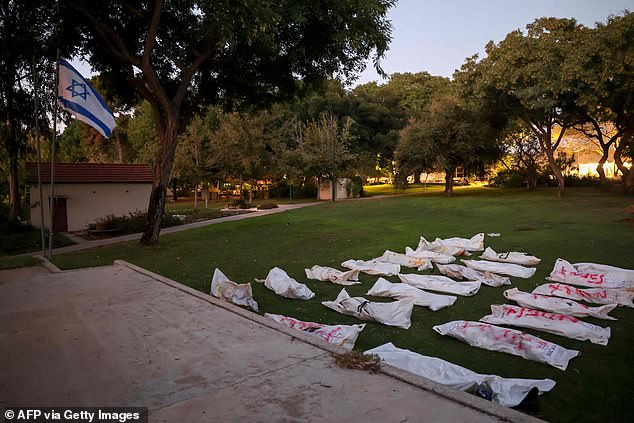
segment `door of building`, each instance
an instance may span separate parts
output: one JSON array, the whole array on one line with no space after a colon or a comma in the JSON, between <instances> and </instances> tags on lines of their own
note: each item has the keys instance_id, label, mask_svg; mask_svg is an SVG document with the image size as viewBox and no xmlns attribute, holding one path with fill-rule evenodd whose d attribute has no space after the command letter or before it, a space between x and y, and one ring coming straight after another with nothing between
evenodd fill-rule
<instances>
[{"instance_id":1,"label":"door of building","mask_svg":"<svg viewBox=\"0 0 634 423\"><path fill-rule=\"evenodd\" d=\"M67 219L67 215L66 198L54 198L54 219L53 230L55 233L68 231Z\"/></svg>"}]
</instances>

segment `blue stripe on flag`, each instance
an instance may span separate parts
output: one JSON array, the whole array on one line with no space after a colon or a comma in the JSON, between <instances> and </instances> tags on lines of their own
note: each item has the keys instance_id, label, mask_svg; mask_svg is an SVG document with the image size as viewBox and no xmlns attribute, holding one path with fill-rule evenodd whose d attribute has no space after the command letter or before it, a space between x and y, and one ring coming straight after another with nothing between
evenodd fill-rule
<instances>
[{"instance_id":1,"label":"blue stripe on flag","mask_svg":"<svg viewBox=\"0 0 634 423\"><path fill-rule=\"evenodd\" d=\"M105 110L106 110L112 115L113 115L109 108L101 96L83 76L68 62L64 59L60 59L59 64L67 68L77 75L90 89L94 96L98 100Z\"/></svg>"},{"instance_id":2,"label":"blue stripe on flag","mask_svg":"<svg viewBox=\"0 0 634 423\"><path fill-rule=\"evenodd\" d=\"M90 112L80 105L65 99L59 95L58 99L63 105L66 108L72 110L78 114L82 115L96 124L103 131L103 135L107 138L111 135L111 131L109 127Z\"/></svg>"}]
</instances>

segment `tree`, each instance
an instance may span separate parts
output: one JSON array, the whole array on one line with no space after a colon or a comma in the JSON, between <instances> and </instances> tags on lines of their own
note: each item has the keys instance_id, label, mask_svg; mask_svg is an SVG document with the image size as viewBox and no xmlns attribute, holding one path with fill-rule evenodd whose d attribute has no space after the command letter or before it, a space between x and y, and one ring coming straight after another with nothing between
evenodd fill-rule
<instances>
[{"instance_id":1,"label":"tree","mask_svg":"<svg viewBox=\"0 0 634 423\"><path fill-rule=\"evenodd\" d=\"M270 177L275 171L275 155L278 150L277 145L278 140L267 127L270 117L269 113L264 112L251 114L234 112L225 114L219 116L218 128L210 136L211 154L213 166L219 169L226 174L240 180L242 198L242 186L245 179L252 182L258 179Z\"/></svg>"},{"instance_id":2,"label":"tree","mask_svg":"<svg viewBox=\"0 0 634 423\"><path fill-rule=\"evenodd\" d=\"M586 139L591 141L595 151L599 152L601 156L597 164L596 169L599 176L600 182L604 189L608 189L608 183L605 172L604 166L609 157L610 150L615 144L618 145L618 141L621 136L621 132L616 129L605 109L602 111L600 107L594 106L593 110L588 112L587 118L587 123L578 125L574 127L575 131L583 134Z\"/></svg>"},{"instance_id":3,"label":"tree","mask_svg":"<svg viewBox=\"0 0 634 423\"><path fill-rule=\"evenodd\" d=\"M349 77L364 66L364 59L374 53L375 67L387 48L391 26L386 19L387 10L394 4L394 0L341 1L337 0L309 1L285 0L273 3L254 0L167 2L163 0L136 2L111 2L89 3L83 0L67 0L60 3L69 9L64 16L72 17L67 24L76 30L78 25L84 37L82 46L94 68L113 83L123 95L130 87L150 103L155 114L155 125L159 146L154 162L154 181L148 208L148 226L141 239L143 245L157 243L170 173L180 131L184 125L183 116L189 116L200 103L258 103L287 94L297 87L297 76L309 80L337 72L344 77Z\"/></svg>"},{"instance_id":4,"label":"tree","mask_svg":"<svg viewBox=\"0 0 634 423\"><path fill-rule=\"evenodd\" d=\"M502 159L502 162L508 170L518 172L525 178L528 190L536 190L539 176L542 169L547 162L541 149L539 141L533 132L529 128L524 128L520 125L516 125L510 129L502 141L502 147L505 151L505 155L509 160Z\"/></svg>"},{"instance_id":5,"label":"tree","mask_svg":"<svg viewBox=\"0 0 634 423\"><path fill-rule=\"evenodd\" d=\"M579 48L582 39L583 27L573 19L542 18L528 25L526 36L519 30L510 33L498 44L491 42L486 46L487 57L478 62L476 57L468 60L461 72L473 75L470 81L476 91L487 92L494 91L502 100L507 109L507 113L519 117L534 132L558 182L558 196L562 196L564 191L564 176L556 161L555 152L565 134L567 129L584 120L577 101L588 87L575 77L580 71L586 59ZM469 76L463 75L464 79L469 80Z\"/></svg>"},{"instance_id":6,"label":"tree","mask_svg":"<svg viewBox=\"0 0 634 423\"><path fill-rule=\"evenodd\" d=\"M128 126L127 133L131 150L132 161L135 163L147 163L154 167L153 163L159 147L159 142L156 136L155 125L156 120L153 109L147 101L143 100L133 108L132 115Z\"/></svg>"},{"instance_id":7,"label":"tree","mask_svg":"<svg viewBox=\"0 0 634 423\"><path fill-rule=\"evenodd\" d=\"M433 100L417 119L411 122L403 131L396 153L400 180L413 173L436 170L445 172L445 195L451 198L453 191L453 180L456 169L460 165L466 168L482 168L484 164L492 162L499 158L501 151L497 145L497 134L493 127L489 125L478 108L461 100L454 94L441 94Z\"/></svg>"},{"instance_id":8,"label":"tree","mask_svg":"<svg viewBox=\"0 0 634 423\"><path fill-rule=\"evenodd\" d=\"M389 81L386 85L393 90L398 98L398 102L401 109L408 118L415 118L424 111L434 97L450 92L450 79L443 77L430 75L426 72L413 73L396 73L391 76Z\"/></svg>"},{"instance_id":9,"label":"tree","mask_svg":"<svg viewBox=\"0 0 634 423\"><path fill-rule=\"evenodd\" d=\"M198 114L193 117L180 138L175 157L174 166L172 173L174 195L176 196L177 181L192 185L194 190L194 207L197 208L198 204L198 200L197 189L201 181L215 173L214 153L211 144L211 134L217 129L218 113L215 109L211 108L202 116Z\"/></svg>"},{"instance_id":10,"label":"tree","mask_svg":"<svg viewBox=\"0 0 634 423\"><path fill-rule=\"evenodd\" d=\"M349 115L355 122L352 129L356 139L353 149L359 156L363 156L365 161L376 171L376 167L382 168L390 165L393 159L395 146L398 142L400 130L407 124L407 115L400 105L400 98L396 90L390 84L378 85L373 82L355 87L349 95L351 101Z\"/></svg>"},{"instance_id":11,"label":"tree","mask_svg":"<svg viewBox=\"0 0 634 423\"><path fill-rule=\"evenodd\" d=\"M634 164L634 13L625 12L622 16L613 16L609 18L606 24L598 24L594 36L589 38L588 43L593 42L592 46L595 57L600 58L592 63L596 66L584 68L596 72L598 62L598 77L592 79L594 91L599 106L612 112L610 118L614 125L616 130L613 138L609 140L615 145L615 162L622 174L623 188L625 193L634 193L634 173L632 166L628 169L624 163L624 158L629 157Z\"/></svg>"},{"instance_id":12,"label":"tree","mask_svg":"<svg viewBox=\"0 0 634 423\"><path fill-rule=\"evenodd\" d=\"M304 124L298 134L298 155L303 165L305 176L328 177L331 181L332 201L336 201L336 185L337 177L355 157L349 147L353 139L351 132L352 118L346 117L340 123L333 115L323 114L318 119L310 121Z\"/></svg>"},{"instance_id":13,"label":"tree","mask_svg":"<svg viewBox=\"0 0 634 423\"><path fill-rule=\"evenodd\" d=\"M0 146L5 150L8 161L10 218L16 218L20 213L20 201L18 172L19 168L19 159L26 153L27 137L35 122L34 109L34 97L37 96L40 104L40 119L46 115L42 112L49 103L49 98L47 94L51 92L45 88L41 89L44 84L40 81L52 80L52 64L55 54L50 41L53 35L53 23L56 19L53 2L33 0L26 1L4 0L0 5L0 75ZM34 70L34 57L37 57L37 63ZM40 75L37 82L35 75Z\"/></svg>"}]
</instances>

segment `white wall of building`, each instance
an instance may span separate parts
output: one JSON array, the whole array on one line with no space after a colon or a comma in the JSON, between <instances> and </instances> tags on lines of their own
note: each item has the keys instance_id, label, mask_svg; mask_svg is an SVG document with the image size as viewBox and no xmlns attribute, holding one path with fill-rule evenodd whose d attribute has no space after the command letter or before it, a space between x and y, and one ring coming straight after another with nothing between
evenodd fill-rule
<instances>
[{"instance_id":1,"label":"white wall of building","mask_svg":"<svg viewBox=\"0 0 634 423\"><path fill-rule=\"evenodd\" d=\"M330 179L322 179L319 183L318 200L332 200L332 187ZM338 178L337 181L336 199L341 199L352 198L352 193L349 197L346 186L353 181L349 178Z\"/></svg>"},{"instance_id":2,"label":"white wall of building","mask_svg":"<svg viewBox=\"0 0 634 423\"><path fill-rule=\"evenodd\" d=\"M97 219L109 215L122 216L137 211L146 211L152 187L151 183L119 183L105 184L55 184L55 197L66 197L68 231L83 231L89 223L93 223ZM38 186L34 185L30 189L31 217L31 224L38 227L42 224L41 219L39 191ZM48 228L49 224L49 207L50 185L46 183L43 187L44 209L44 226Z\"/></svg>"}]
</instances>

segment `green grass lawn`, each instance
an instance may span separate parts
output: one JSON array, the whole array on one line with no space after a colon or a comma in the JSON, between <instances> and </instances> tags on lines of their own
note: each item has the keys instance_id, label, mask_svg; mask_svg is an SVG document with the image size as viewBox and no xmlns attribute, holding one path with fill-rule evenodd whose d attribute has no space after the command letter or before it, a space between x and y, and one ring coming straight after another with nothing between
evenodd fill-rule
<instances>
[{"instance_id":1,"label":"green grass lawn","mask_svg":"<svg viewBox=\"0 0 634 423\"><path fill-rule=\"evenodd\" d=\"M416 184L410 184L406 189L390 184L367 185L363 187L364 191L364 196L393 195L416 194L420 194L433 192L444 191L444 184L422 184L418 183ZM454 190L459 190L463 187L454 187Z\"/></svg>"},{"instance_id":2,"label":"green grass lawn","mask_svg":"<svg viewBox=\"0 0 634 423\"><path fill-rule=\"evenodd\" d=\"M30 267L38 265L40 262L40 260L31 256L20 256L16 257L0 257L0 270L4 270L25 267Z\"/></svg>"},{"instance_id":3,"label":"green grass lawn","mask_svg":"<svg viewBox=\"0 0 634 423\"><path fill-rule=\"evenodd\" d=\"M205 227L163 237L157 247L139 248L135 241L56 257L55 264L64 269L111 264L114 259L121 258L207 293L213 269L218 266L231 280L242 283L265 277L270 267L279 266L315 291L316 297L307 301L280 298L259 284L252 283L255 297L262 312L285 314L301 319L327 323L359 323L355 318L338 314L321 305L321 301L334 299L342 286L305 279L304 269L316 264L336 267L347 258L368 259L380 255L386 249L402 252L406 246L416 247L420 234L428 238L458 236L469 237L478 232L500 232L500 238L486 238L486 244L498 251L525 251L543 259L536 274L531 280L512 278L513 285L527 292L544 282L558 256L573 262L589 261L634 269L634 225L619 221L632 216L624 209L634 203L634 198L613 193L607 194L594 189L569 189L565 198L557 200L554 190L546 189L531 193L521 190L503 190L480 188L459 188L452 199L444 198L437 190L411 196L330 203L275 215ZM634 309L620 308L612 312L618 321L583 319L594 324L612 327L612 337L607 347L530 330L526 331L565 347L581 351L581 356L572 359L566 371L506 354L479 349L434 332L431 326L458 319L476 320L489 313L491 304L504 304L503 289L483 286L475 297L459 297L454 306L435 312L416 306L408 331L369 322L359 338L356 348L362 351L390 341L399 347L442 358L481 373L497 374L505 377L550 378L558 382L554 390L540 397L538 417L555 422L599 421L604 422L632 421L631 400L634 396L634 368L631 364L634 344ZM361 274L362 284L346 288L352 296L364 295L377 278Z\"/></svg>"},{"instance_id":4,"label":"green grass lawn","mask_svg":"<svg viewBox=\"0 0 634 423\"><path fill-rule=\"evenodd\" d=\"M194 208L194 204L193 199L179 199L177 202L171 201L166 202L165 210L173 214L189 214L202 213L206 211L218 211L221 209L225 208L232 202L236 200L235 198L224 198L217 200L209 200L207 204L208 209L205 209L205 200L199 199L198 203L198 208ZM265 203L282 204L287 204L291 203L290 198L273 198L269 199L253 199L252 204L254 206L258 206ZM293 204L298 203L313 202L318 200L313 198L307 199L299 199L293 198L292 201Z\"/></svg>"},{"instance_id":5,"label":"green grass lawn","mask_svg":"<svg viewBox=\"0 0 634 423\"><path fill-rule=\"evenodd\" d=\"M41 238L41 233L39 228L27 227L18 232L9 234L0 234L0 257L28 253L41 253L42 249ZM53 234L53 248L61 247L74 244L73 241L61 234ZM48 243L48 232L45 235L45 242Z\"/></svg>"}]
</instances>

